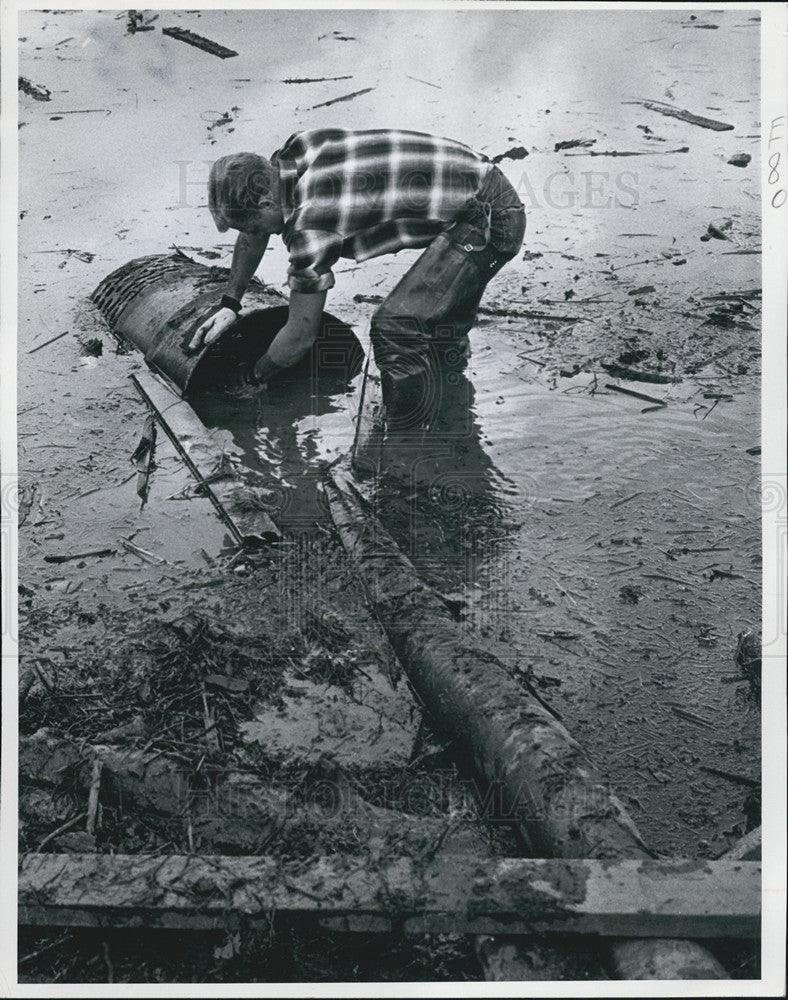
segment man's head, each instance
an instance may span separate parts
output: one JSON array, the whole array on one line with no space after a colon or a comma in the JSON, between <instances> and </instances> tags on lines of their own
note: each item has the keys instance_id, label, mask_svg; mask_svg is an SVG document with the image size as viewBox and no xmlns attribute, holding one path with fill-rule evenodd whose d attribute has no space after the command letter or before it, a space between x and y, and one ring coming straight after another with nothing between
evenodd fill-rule
<instances>
[{"instance_id":1,"label":"man's head","mask_svg":"<svg viewBox=\"0 0 788 1000\"><path fill-rule=\"evenodd\" d=\"M276 199L278 178L274 167L266 158L253 153L239 153L222 157L213 163L208 182L209 208L219 232L225 232L230 228L249 233L262 234L281 231L283 226L282 212Z\"/></svg>"}]
</instances>

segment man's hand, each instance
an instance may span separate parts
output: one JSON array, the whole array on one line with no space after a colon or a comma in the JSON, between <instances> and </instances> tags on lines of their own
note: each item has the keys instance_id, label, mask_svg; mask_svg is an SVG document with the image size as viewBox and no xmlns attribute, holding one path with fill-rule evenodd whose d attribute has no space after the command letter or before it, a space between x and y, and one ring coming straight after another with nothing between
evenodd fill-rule
<instances>
[{"instance_id":1,"label":"man's hand","mask_svg":"<svg viewBox=\"0 0 788 1000\"><path fill-rule=\"evenodd\" d=\"M224 307L220 309L215 313L198 328L187 348L187 353L192 354L213 343L236 321L237 315L232 309Z\"/></svg>"}]
</instances>

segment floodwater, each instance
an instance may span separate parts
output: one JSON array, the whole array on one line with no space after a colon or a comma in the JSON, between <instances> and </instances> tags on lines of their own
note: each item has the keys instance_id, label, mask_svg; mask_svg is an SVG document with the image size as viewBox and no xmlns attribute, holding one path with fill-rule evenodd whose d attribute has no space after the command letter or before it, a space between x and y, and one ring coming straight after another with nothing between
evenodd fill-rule
<instances>
[{"instance_id":1,"label":"floodwater","mask_svg":"<svg viewBox=\"0 0 788 1000\"><path fill-rule=\"evenodd\" d=\"M738 634L760 621L759 457L759 416L758 21L748 10L682 11L291 11L159 12L152 32L125 34L125 12L24 12L20 18L20 73L53 91L47 103L20 94L19 468L33 505L20 534L20 581L53 607L65 599L116 605L154 596L176 606L194 601L188 585L229 542L206 499L183 497L189 478L169 444L160 445L151 499L141 512L128 460L143 427L144 408L128 379L140 356L120 353L86 298L105 275L132 258L178 246L207 263L227 263L233 244L213 230L203 190L210 161L240 148L272 153L295 130L322 125L411 128L453 136L493 156L522 144L529 157L500 162L529 210L524 258L513 261L490 285L466 369L455 372L442 425L428 435L386 446L381 479L364 478L363 492L425 577L451 599L517 671L528 672L621 794L646 841L664 854L713 857L745 830L752 789L703 770L711 767L758 779L761 715L732 662ZM270 393L257 403L194 401L207 424L229 428L251 483L269 490L291 531L327 524L318 488L321 465L349 452L361 383L358 375L345 393ZM408 252L362 265L341 261L327 307L364 336L372 306L353 297L385 294L416 256ZM665 384L624 382L600 367L628 353L675 379ZM628 102L660 100L733 125L733 131L707 131ZM160 34L167 24L190 28L239 51L225 61ZM125 537L166 561L143 562L131 552L54 564L46 556L115 548ZM715 325L703 297L743 291L741 313ZM287 256L278 242L265 256L262 279L283 288ZM607 388L608 383L643 392L668 404L661 408ZM79 338L101 337L102 357L81 357ZM320 104L368 87L368 94L321 109ZM578 139L596 143L556 152L555 143ZM296 84L287 79L348 76L347 80ZM727 163L735 152L752 155L746 169ZM700 240L712 222L728 239ZM590 155L623 151L644 153L633 157Z\"/></svg>"}]
</instances>

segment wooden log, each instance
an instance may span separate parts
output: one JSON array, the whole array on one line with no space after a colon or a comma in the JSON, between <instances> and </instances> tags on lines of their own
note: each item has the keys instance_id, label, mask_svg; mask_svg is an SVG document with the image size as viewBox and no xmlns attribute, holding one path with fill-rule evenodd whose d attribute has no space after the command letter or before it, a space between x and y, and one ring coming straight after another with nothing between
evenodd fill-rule
<instances>
[{"instance_id":1,"label":"wooden log","mask_svg":"<svg viewBox=\"0 0 788 1000\"><path fill-rule=\"evenodd\" d=\"M702 128L719 131L733 130L734 126L720 121L697 115L686 110L655 100L638 100L623 103L638 104L648 109L665 116L672 117Z\"/></svg>"},{"instance_id":2,"label":"wooden log","mask_svg":"<svg viewBox=\"0 0 788 1000\"><path fill-rule=\"evenodd\" d=\"M190 470L215 506L220 505L217 511L227 525L236 541L258 545L271 543L281 538L280 531L266 512L246 505L242 509L238 507L238 491L242 481L233 476L211 481L209 486L205 481L231 447L231 437L228 432L211 431L203 425L190 405L171 390L161 377L142 368L132 379L138 391L152 409L165 432L187 462Z\"/></svg>"},{"instance_id":3,"label":"wooden log","mask_svg":"<svg viewBox=\"0 0 788 1000\"><path fill-rule=\"evenodd\" d=\"M25 789L58 789L67 771L70 787L89 795L96 763L102 767L104 795L140 812L190 821L196 843L216 849L250 852L264 843L268 849L295 836L303 847L308 843L316 851L325 850L338 841L359 843L359 852L368 857L385 857L394 853L426 856L459 853L489 857L489 848L472 817L446 818L424 817L382 808L364 801L335 762L324 761L315 769L314 780L291 792L273 788L251 773L229 771L205 777L202 784L185 770L180 762L166 755L115 746L82 747L72 740L44 736L23 738L19 746L20 785ZM41 802L34 807L41 812Z\"/></svg>"},{"instance_id":4,"label":"wooden log","mask_svg":"<svg viewBox=\"0 0 788 1000\"><path fill-rule=\"evenodd\" d=\"M378 520L366 509L350 478L336 470L325 482L331 517L365 587L370 604L435 727L473 766L487 788L501 787L506 810L513 819L529 854L539 857L566 857L645 858L651 856L631 819L599 771L559 721L516 682L487 647L453 619L438 595L425 585ZM695 945L695 978L725 978L724 969L707 950ZM644 976L652 971L653 963L643 964ZM666 972L674 966L671 956L666 963ZM614 953L627 951L626 941ZM670 942L664 951L672 953Z\"/></svg>"},{"instance_id":5,"label":"wooden log","mask_svg":"<svg viewBox=\"0 0 788 1000\"><path fill-rule=\"evenodd\" d=\"M574 941L570 943L555 941L549 943L529 937L478 935L475 942L477 956L482 966L486 981L523 982L543 982L589 980L597 981L610 979L599 965L598 955L594 961L590 956L580 955Z\"/></svg>"},{"instance_id":6,"label":"wooden log","mask_svg":"<svg viewBox=\"0 0 788 1000\"><path fill-rule=\"evenodd\" d=\"M724 853L721 857L726 860L749 861L760 861L762 850L762 828L758 827L741 838L734 846Z\"/></svg>"},{"instance_id":7,"label":"wooden log","mask_svg":"<svg viewBox=\"0 0 788 1000\"><path fill-rule=\"evenodd\" d=\"M760 864L751 862L545 860L445 858L426 864L402 856L370 865L354 857L336 856L294 861L269 857L82 855L30 854L21 859L19 878L19 912L22 925L216 927L225 927L229 915L266 922L272 912L292 917L373 918L379 928L381 918L406 935L432 933L488 933L625 935L638 938L666 934L723 938L757 937L760 925Z\"/></svg>"}]
</instances>

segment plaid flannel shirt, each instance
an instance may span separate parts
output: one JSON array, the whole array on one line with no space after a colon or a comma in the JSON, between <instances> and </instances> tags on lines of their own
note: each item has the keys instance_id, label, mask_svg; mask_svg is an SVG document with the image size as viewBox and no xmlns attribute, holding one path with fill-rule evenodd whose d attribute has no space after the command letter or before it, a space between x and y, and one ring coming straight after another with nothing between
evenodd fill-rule
<instances>
[{"instance_id":1,"label":"plaid flannel shirt","mask_svg":"<svg viewBox=\"0 0 788 1000\"><path fill-rule=\"evenodd\" d=\"M490 161L459 142L415 132L396 130L353 131L344 129L316 129L294 134L271 158L279 170L281 205L285 222L283 238L291 259L288 274L290 288L302 292L320 292L335 285L331 268L340 256L362 261L386 253L427 246L437 234L448 227L477 192L491 167Z\"/></svg>"}]
</instances>

